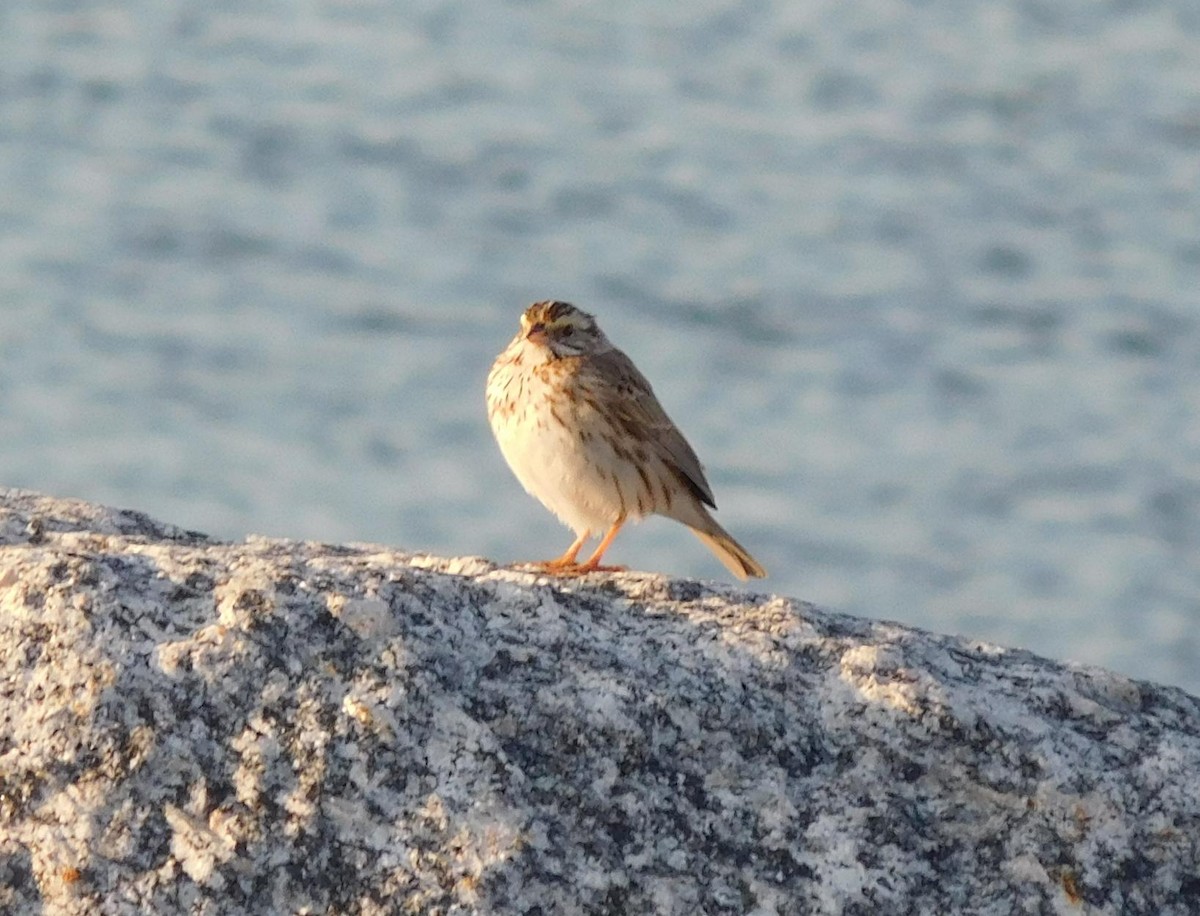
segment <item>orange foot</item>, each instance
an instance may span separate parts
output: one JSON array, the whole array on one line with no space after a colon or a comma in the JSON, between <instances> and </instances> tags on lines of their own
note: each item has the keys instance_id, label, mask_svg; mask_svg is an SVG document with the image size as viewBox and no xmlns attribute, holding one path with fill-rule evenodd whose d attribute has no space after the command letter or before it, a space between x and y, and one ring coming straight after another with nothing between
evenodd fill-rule
<instances>
[{"instance_id":1,"label":"orange foot","mask_svg":"<svg viewBox=\"0 0 1200 916\"><path fill-rule=\"evenodd\" d=\"M627 567L619 565L602 565L589 561L577 566L574 574L580 575L595 572L607 573L610 572L622 572L627 571Z\"/></svg>"},{"instance_id":2,"label":"orange foot","mask_svg":"<svg viewBox=\"0 0 1200 916\"><path fill-rule=\"evenodd\" d=\"M516 568L555 576L566 577L580 576L595 572L605 573L626 571L627 567L621 566L610 566L587 563L565 563L558 560L546 561L516 564Z\"/></svg>"},{"instance_id":3,"label":"orange foot","mask_svg":"<svg viewBox=\"0 0 1200 916\"><path fill-rule=\"evenodd\" d=\"M585 530L563 555L553 560L522 564L518 564L519 567L538 571L553 575L566 576L578 576L593 572L619 572L627 570L625 566L600 566L601 558L624 523L624 519L620 519L611 527L589 559L582 563L576 562L576 556L590 534Z\"/></svg>"},{"instance_id":4,"label":"orange foot","mask_svg":"<svg viewBox=\"0 0 1200 916\"><path fill-rule=\"evenodd\" d=\"M565 561L562 557L554 560L544 561L532 561L513 564L513 568L528 571L540 572L549 574L564 575L571 575L576 573L580 564L573 561Z\"/></svg>"}]
</instances>

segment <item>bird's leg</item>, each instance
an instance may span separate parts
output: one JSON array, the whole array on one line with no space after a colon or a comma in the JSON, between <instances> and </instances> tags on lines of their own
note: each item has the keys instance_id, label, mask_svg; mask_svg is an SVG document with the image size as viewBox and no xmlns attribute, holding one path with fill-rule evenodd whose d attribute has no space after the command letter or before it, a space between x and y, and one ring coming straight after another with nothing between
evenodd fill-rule
<instances>
[{"instance_id":1,"label":"bird's leg","mask_svg":"<svg viewBox=\"0 0 1200 916\"><path fill-rule=\"evenodd\" d=\"M590 531L585 530L559 558L535 564L546 569L570 569L576 566L576 557L584 544L590 536Z\"/></svg>"},{"instance_id":2,"label":"bird's leg","mask_svg":"<svg viewBox=\"0 0 1200 916\"><path fill-rule=\"evenodd\" d=\"M624 524L625 519L621 518L611 527L599 544L590 558L583 563L575 567L574 571L580 573L598 571L602 572L625 571L625 566L601 566L600 561L603 555Z\"/></svg>"}]
</instances>

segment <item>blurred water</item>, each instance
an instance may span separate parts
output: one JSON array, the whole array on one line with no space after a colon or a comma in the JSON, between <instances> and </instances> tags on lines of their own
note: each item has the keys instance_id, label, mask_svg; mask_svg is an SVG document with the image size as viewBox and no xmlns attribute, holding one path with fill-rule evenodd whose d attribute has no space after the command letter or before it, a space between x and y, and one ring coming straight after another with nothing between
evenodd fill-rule
<instances>
[{"instance_id":1,"label":"blurred water","mask_svg":"<svg viewBox=\"0 0 1200 916\"><path fill-rule=\"evenodd\" d=\"M1192 0L1097 3L1092 0L627 3L217 2L6 0L0 21L0 482L138 508L228 538L252 532L516 559L557 555L571 536L517 486L491 443L481 402L485 372L529 300L558 296L589 308L643 369L708 466L724 522L773 571L767 587L843 610L984 638L1200 689L1200 9ZM610 557L643 568L714 577L724 572L682 528L655 519L619 539Z\"/></svg>"}]
</instances>

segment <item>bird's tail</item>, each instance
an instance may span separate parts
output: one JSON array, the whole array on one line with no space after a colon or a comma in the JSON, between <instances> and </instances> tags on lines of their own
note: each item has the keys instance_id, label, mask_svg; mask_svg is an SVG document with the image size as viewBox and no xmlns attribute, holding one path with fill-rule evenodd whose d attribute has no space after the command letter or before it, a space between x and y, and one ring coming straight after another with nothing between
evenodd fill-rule
<instances>
[{"instance_id":1,"label":"bird's tail","mask_svg":"<svg viewBox=\"0 0 1200 916\"><path fill-rule=\"evenodd\" d=\"M763 566L713 519L708 515L706 528L690 527L693 532L730 571L734 575L741 580L766 577L767 572Z\"/></svg>"}]
</instances>

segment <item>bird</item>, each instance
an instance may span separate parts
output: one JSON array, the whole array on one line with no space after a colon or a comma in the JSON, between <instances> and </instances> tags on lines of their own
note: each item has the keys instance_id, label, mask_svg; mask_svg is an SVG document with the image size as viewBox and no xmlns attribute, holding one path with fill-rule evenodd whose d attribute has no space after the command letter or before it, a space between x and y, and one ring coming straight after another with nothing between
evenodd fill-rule
<instances>
[{"instance_id":1,"label":"bird","mask_svg":"<svg viewBox=\"0 0 1200 916\"><path fill-rule=\"evenodd\" d=\"M521 315L519 332L495 360L486 382L488 420L502 455L522 486L575 533L575 542L558 558L528 565L547 573L571 575L624 569L600 564L603 557L624 524L656 513L685 524L737 578L764 577L767 570L712 517L715 501L697 454L661 406L649 383L629 357L611 343L592 315L563 300L533 302ZM584 544L595 535L601 540L587 561L576 561Z\"/></svg>"}]
</instances>

